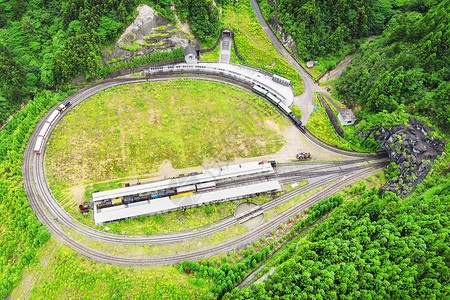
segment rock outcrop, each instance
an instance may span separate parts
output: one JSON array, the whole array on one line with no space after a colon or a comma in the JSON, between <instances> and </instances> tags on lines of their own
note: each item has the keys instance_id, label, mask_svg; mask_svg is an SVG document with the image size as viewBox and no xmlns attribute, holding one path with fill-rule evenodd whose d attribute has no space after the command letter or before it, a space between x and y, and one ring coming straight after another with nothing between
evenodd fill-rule
<instances>
[{"instance_id":1,"label":"rock outcrop","mask_svg":"<svg viewBox=\"0 0 450 300\"><path fill-rule=\"evenodd\" d=\"M178 27L174 25L166 18L158 15L154 9L144 4L138 5L138 15L134 21L125 30L113 47L112 52L107 54L103 59L104 62L116 58L122 57L127 60L137 56L141 56L149 54L155 51L167 50L175 48L179 46L186 47L191 41L189 35L184 32Z\"/></svg>"},{"instance_id":2,"label":"rock outcrop","mask_svg":"<svg viewBox=\"0 0 450 300\"><path fill-rule=\"evenodd\" d=\"M298 56L297 48L297 44L296 43L290 34L286 33L279 22L277 17L273 17L270 21L270 24L276 32L280 35L281 39L281 41L285 47L289 49L297 56Z\"/></svg>"},{"instance_id":3,"label":"rock outcrop","mask_svg":"<svg viewBox=\"0 0 450 300\"><path fill-rule=\"evenodd\" d=\"M281 24L279 23L278 18L278 7L275 13L268 22L272 27L279 35L281 37L281 41L285 47L289 49L297 56L298 56L297 48L297 44L296 43L290 34L286 33ZM271 4L274 2L269 0L268 3Z\"/></svg>"},{"instance_id":4,"label":"rock outcrop","mask_svg":"<svg viewBox=\"0 0 450 300\"><path fill-rule=\"evenodd\" d=\"M410 188L421 182L426 176L430 170L431 165L438 155L442 154L445 144L445 140L438 137L435 131L422 121L412 117L407 125L401 125L395 126L389 129L382 128L375 128L369 131L366 137L372 136L377 141L381 141L381 145L382 149L386 150L392 162L396 164L400 171L398 177L391 179L384 188L397 194L407 194Z\"/></svg>"}]
</instances>

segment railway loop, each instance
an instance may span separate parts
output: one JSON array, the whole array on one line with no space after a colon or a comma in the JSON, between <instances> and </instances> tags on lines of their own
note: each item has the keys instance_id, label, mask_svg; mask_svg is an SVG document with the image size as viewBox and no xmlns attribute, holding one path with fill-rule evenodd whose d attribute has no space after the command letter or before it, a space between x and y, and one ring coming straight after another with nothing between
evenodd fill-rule
<instances>
[{"instance_id":1,"label":"railway loop","mask_svg":"<svg viewBox=\"0 0 450 300\"><path fill-rule=\"evenodd\" d=\"M265 176L255 179L262 181L274 178L285 184L308 180L309 183L261 205L259 210L263 213L304 193L325 186L320 191L242 235L214 246L191 252L162 256L136 257L121 257L92 249L67 234L68 229L82 236L106 243L134 245L165 244L172 244L213 234L239 223L239 219L232 216L223 219L201 230L190 230L160 235L149 236L139 235L127 236L103 232L92 228L79 222L66 212L54 197L46 180L44 163L46 146L45 141L42 147L42 155L36 155L33 150L39 131L43 126L46 119L54 109L52 109L37 125L29 140L28 144L24 152L24 159L22 167L24 187L28 195L30 205L37 217L58 240L66 244L79 253L98 262L124 266L170 265L185 260L195 260L235 250L251 243L266 235L291 217L341 189L352 182L382 169L387 163L381 154L363 154L337 149L322 142L308 132L304 134L311 142L327 150L349 157L347 161L333 162L308 162L279 164L279 172L269 176ZM73 104L61 113L61 117L49 128L48 140L58 121L84 100L103 90L119 85L140 83L150 81L160 81L183 78L214 81L233 85L252 93L252 85L247 82L240 82L231 78L223 78L214 74L188 74L155 75L151 77L129 78L122 78L103 81L81 89L77 92L64 100ZM236 181L231 180L226 183L230 185L245 184L246 180Z\"/></svg>"}]
</instances>

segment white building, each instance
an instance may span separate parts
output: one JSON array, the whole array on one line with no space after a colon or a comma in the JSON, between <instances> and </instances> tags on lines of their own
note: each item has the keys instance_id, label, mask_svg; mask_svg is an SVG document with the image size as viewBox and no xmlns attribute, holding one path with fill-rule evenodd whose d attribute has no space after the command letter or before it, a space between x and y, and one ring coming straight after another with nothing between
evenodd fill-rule
<instances>
[{"instance_id":1,"label":"white building","mask_svg":"<svg viewBox=\"0 0 450 300\"><path fill-rule=\"evenodd\" d=\"M340 111L338 115L338 118L340 122L343 126L348 125L353 125L357 119L351 109L344 109Z\"/></svg>"},{"instance_id":2,"label":"white building","mask_svg":"<svg viewBox=\"0 0 450 300\"><path fill-rule=\"evenodd\" d=\"M197 64L198 59L197 54L196 48L194 46L190 45L189 45L184 48L184 49L185 60L188 65Z\"/></svg>"}]
</instances>

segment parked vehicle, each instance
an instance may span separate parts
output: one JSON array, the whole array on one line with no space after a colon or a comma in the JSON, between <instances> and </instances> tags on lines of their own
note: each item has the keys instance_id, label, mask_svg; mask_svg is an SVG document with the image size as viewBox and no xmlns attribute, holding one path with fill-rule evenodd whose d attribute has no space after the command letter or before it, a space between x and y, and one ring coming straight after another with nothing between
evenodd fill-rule
<instances>
[{"instance_id":1,"label":"parked vehicle","mask_svg":"<svg viewBox=\"0 0 450 300\"><path fill-rule=\"evenodd\" d=\"M310 153L302 152L300 154L299 152L296 156L297 159L302 160L311 159L311 157Z\"/></svg>"}]
</instances>

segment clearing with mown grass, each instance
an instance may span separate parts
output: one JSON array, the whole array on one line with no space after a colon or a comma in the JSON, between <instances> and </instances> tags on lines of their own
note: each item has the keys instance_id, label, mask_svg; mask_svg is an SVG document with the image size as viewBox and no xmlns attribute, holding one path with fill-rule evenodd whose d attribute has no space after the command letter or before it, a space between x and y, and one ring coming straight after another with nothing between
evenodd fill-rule
<instances>
[{"instance_id":1,"label":"clearing with mown grass","mask_svg":"<svg viewBox=\"0 0 450 300\"><path fill-rule=\"evenodd\" d=\"M251 94L224 84L193 80L177 80L164 82L153 82L115 87L91 97L78 106L62 120L53 133L46 152L46 168L49 181L67 188L74 185L155 172L163 161L168 160L175 169L201 165L204 161L231 160L237 157L254 157L277 152L284 144L284 139L273 126L269 126L264 122L269 120L282 129L289 123L266 102Z\"/></svg>"}]
</instances>

